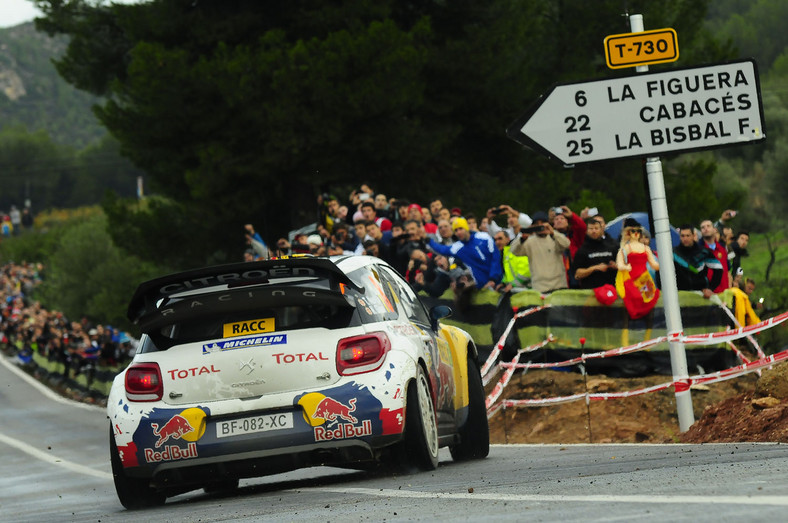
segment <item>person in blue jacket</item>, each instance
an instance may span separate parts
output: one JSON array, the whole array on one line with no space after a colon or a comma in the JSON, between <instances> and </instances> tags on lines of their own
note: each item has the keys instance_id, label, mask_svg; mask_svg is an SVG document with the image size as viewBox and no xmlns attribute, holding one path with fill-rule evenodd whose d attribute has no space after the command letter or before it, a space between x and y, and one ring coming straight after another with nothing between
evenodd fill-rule
<instances>
[{"instance_id":1,"label":"person in blue jacket","mask_svg":"<svg viewBox=\"0 0 788 523\"><path fill-rule=\"evenodd\" d=\"M500 254L492 238L484 232L470 232L466 218L459 217L453 222L452 227L457 241L450 245L443 245L430 238L429 246L433 251L442 255L459 259L471 270L477 288L495 288L502 278L502 268Z\"/></svg>"}]
</instances>

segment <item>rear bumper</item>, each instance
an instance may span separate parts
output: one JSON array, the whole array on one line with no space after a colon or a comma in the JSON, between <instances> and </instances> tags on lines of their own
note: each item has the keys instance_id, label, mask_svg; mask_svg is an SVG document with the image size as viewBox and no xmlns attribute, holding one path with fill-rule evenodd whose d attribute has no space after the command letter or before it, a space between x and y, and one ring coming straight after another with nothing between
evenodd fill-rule
<instances>
[{"instance_id":1,"label":"rear bumper","mask_svg":"<svg viewBox=\"0 0 788 523\"><path fill-rule=\"evenodd\" d=\"M379 450L400 441L404 427L405 387L412 370L401 360L391 368L388 363L375 372L347 378L328 388L293 394L278 394L257 400L218 402L174 408L163 403L132 403L127 401L121 383L114 386L107 405L115 439L125 471L130 477L151 477L162 488L189 483L201 484L222 477L254 477L315 465L352 465L376 460ZM231 423L236 428L251 416L281 420L259 431L227 433Z\"/></svg>"}]
</instances>

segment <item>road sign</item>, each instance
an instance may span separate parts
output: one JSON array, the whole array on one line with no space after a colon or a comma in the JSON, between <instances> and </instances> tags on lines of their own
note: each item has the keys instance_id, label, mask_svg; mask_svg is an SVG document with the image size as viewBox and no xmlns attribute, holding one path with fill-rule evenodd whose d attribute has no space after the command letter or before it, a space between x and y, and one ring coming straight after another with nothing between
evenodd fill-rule
<instances>
[{"instance_id":1,"label":"road sign","mask_svg":"<svg viewBox=\"0 0 788 523\"><path fill-rule=\"evenodd\" d=\"M604 43L606 59L608 67L614 69L671 62L676 61L679 56L676 30L669 28L655 30L612 35L605 37Z\"/></svg>"},{"instance_id":2,"label":"road sign","mask_svg":"<svg viewBox=\"0 0 788 523\"><path fill-rule=\"evenodd\" d=\"M584 163L617 158L658 156L667 152L696 150L760 142L766 138L756 63L752 59L700 67L554 86L522 116L507 128L507 135L514 140L568 164Z\"/></svg>"}]
</instances>

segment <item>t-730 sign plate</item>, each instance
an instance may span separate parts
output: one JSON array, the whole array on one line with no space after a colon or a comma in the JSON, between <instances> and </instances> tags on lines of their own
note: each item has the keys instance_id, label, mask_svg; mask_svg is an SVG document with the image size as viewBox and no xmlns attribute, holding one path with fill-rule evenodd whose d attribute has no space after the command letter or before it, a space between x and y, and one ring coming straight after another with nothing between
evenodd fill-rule
<instances>
[{"instance_id":1,"label":"t-730 sign plate","mask_svg":"<svg viewBox=\"0 0 788 523\"><path fill-rule=\"evenodd\" d=\"M604 41L606 59L608 67L613 69L671 62L676 61L679 55L676 30L668 28L634 33L619 34L607 36Z\"/></svg>"},{"instance_id":2,"label":"t-730 sign plate","mask_svg":"<svg viewBox=\"0 0 788 523\"><path fill-rule=\"evenodd\" d=\"M706 66L554 86L507 129L507 135L516 141L568 164L582 163L634 156L658 156L663 153L711 148L759 142L766 139L757 70L754 61L746 60Z\"/></svg>"}]
</instances>

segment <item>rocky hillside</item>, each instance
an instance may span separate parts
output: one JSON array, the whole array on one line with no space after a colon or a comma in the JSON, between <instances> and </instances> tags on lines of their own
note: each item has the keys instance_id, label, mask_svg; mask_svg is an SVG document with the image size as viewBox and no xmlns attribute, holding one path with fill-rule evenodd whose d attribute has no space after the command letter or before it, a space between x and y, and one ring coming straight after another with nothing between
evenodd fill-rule
<instances>
[{"instance_id":1,"label":"rocky hillside","mask_svg":"<svg viewBox=\"0 0 788 523\"><path fill-rule=\"evenodd\" d=\"M52 59L61 56L68 42L63 38L51 38L44 33L37 32L32 22L9 28L0 29L0 116L0 132L11 126L23 126L32 132L40 130L46 130L55 142L81 148L106 134L91 111L91 106L97 102L95 97L75 89L61 78L52 63Z\"/></svg>"}]
</instances>

